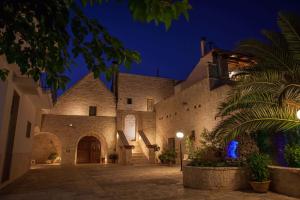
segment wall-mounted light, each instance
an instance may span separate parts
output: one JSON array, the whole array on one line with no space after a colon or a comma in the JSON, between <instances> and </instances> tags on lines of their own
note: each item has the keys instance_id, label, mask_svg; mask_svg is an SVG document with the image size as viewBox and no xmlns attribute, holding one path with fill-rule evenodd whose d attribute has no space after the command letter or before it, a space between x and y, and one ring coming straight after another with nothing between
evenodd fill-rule
<instances>
[{"instance_id":1,"label":"wall-mounted light","mask_svg":"<svg viewBox=\"0 0 300 200\"><path fill-rule=\"evenodd\" d=\"M300 121L300 110L298 110L296 114L297 117Z\"/></svg>"},{"instance_id":2,"label":"wall-mounted light","mask_svg":"<svg viewBox=\"0 0 300 200\"><path fill-rule=\"evenodd\" d=\"M73 127L73 124L71 123L67 126L72 127Z\"/></svg>"},{"instance_id":3,"label":"wall-mounted light","mask_svg":"<svg viewBox=\"0 0 300 200\"><path fill-rule=\"evenodd\" d=\"M177 138L182 139L184 137L184 133L182 132L177 132L176 135Z\"/></svg>"}]
</instances>

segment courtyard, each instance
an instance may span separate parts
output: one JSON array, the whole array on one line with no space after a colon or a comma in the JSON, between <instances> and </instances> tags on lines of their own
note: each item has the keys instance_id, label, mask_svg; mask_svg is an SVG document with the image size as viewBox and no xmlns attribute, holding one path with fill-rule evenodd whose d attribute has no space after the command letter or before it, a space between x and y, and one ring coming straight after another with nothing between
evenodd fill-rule
<instances>
[{"instance_id":1,"label":"courtyard","mask_svg":"<svg viewBox=\"0 0 300 200\"><path fill-rule=\"evenodd\" d=\"M168 200L180 199L219 200L241 200L292 200L297 199L269 192L265 194L254 193L250 191L208 191L189 189L182 187L182 176L178 166L172 167L153 165L127 166L114 165L78 165L74 167L48 166L37 167L31 170L21 178L8 186L1 191L0 196L0 200L15 200L40 199L38 200L81 199L87 200L94 199L118 199L122 200L141 199L161 199Z\"/></svg>"}]
</instances>

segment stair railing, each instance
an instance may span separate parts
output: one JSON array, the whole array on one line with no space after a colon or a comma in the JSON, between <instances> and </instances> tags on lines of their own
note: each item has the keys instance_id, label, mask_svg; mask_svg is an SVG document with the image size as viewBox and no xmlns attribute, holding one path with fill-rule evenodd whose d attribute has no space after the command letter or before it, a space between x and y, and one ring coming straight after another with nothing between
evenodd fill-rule
<instances>
[{"instance_id":1,"label":"stair railing","mask_svg":"<svg viewBox=\"0 0 300 200\"><path fill-rule=\"evenodd\" d=\"M122 130L118 130L117 133L117 152L119 156L118 163L123 164L131 164L132 154L132 149L134 149L134 146L129 144L129 143L123 131Z\"/></svg>"},{"instance_id":2,"label":"stair railing","mask_svg":"<svg viewBox=\"0 0 300 200\"><path fill-rule=\"evenodd\" d=\"M155 162L155 153L157 146L158 145L152 145L146 135L143 131L144 130L139 130L141 131L138 131L139 136L138 138L138 142L143 152L149 161L149 163L154 164Z\"/></svg>"}]
</instances>

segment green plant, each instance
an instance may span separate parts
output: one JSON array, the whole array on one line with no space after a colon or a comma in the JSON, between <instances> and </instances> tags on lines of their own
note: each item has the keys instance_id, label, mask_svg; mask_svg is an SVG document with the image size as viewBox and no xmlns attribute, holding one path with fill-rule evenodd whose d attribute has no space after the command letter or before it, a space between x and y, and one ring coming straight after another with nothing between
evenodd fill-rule
<instances>
[{"instance_id":1,"label":"green plant","mask_svg":"<svg viewBox=\"0 0 300 200\"><path fill-rule=\"evenodd\" d=\"M295 144L293 145L287 145L284 150L284 153L285 159L288 164L288 166L293 167L300 167L300 145Z\"/></svg>"},{"instance_id":2,"label":"green plant","mask_svg":"<svg viewBox=\"0 0 300 200\"><path fill-rule=\"evenodd\" d=\"M111 153L109 156L109 158L114 164L118 159L119 157L117 153L113 152L115 153Z\"/></svg>"},{"instance_id":3,"label":"green plant","mask_svg":"<svg viewBox=\"0 0 300 200\"><path fill-rule=\"evenodd\" d=\"M52 153L48 156L48 160L53 161L58 157L58 154L56 153Z\"/></svg>"},{"instance_id":4,"label":"green plant","mask_svg":"<svg viewBox=\"0 0 300 200\"><path fill-rule=\"evenodd\" d=\"M175 150L164 150L159 156L159 158L161 162L161 163L165 164L169 164L177 162L176 161L177 154Z\"/></svg>"},{"instance_id":5,"label":"green plant","mask_svg":"<svg viewBox=\"0 0 300 200\"><path fill-rule=\"evenodd\" d=\"M279 13L278 18L278 24L281 32L268 31L264 30L263 33L266 39L265 41L253 40L244 41L240 43L238 50L246 55L251 55L253 59L251 66L243 71L239 76L239 81L236 82L233 88L230 92L225 102L220 105L218 116L224 119L218 125L213 132L220 137L230 140L241 134L253 132L260 130L268 130L268 132L286 131L300 126L300 121L296 117L296 113L300 106L300 47L300 21L298 15L287 13Z\"/></svg>"},{"instance_id":6,"label":"green plant","mask_svg":"<svg viewBox=\"0 0 300 200\"><path fill-rule=\"evenodd\" d=\"M186 137L185 140L185 145L186 151L188 155L188 158L191 159L193 158L195 151L194 141L189 137Z\"/></svg>"},{"instance_id":7,"label":"green plant","mask_svg":"<svg viewBox=\"0 0 300 200\"><path fill-rule=\"evenodd\" d=\"M251 180L254 181L261 182L270 180L270 173L268 167L269 163L270 165L270 160L269 156L264 154L259 153L255 153L251 155L250 155L248 159L247 158L247 163L251 173Z\"/></svg>"}]
</instances>

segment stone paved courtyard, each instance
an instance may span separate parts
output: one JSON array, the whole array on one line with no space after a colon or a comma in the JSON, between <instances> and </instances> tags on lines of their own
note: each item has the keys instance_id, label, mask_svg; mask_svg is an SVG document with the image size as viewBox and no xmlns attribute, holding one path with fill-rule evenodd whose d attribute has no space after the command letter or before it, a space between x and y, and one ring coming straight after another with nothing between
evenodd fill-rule
<instances>
[{"instance_id":1,"label":"stone paved courtyard","mask_svg":"<svg viewBox=\"0 0 300 200\"><path fill-rule=\"evenodd\" d=\"M196 199L203 200L295 200L297 199L279 195L274 193L260 194L253 193L249 191L242 192L238 191L232 192L203 191L191 189L183 188L181 174L178 167L152 166L120 166L116 165L110 166L83 165L78 167L62 168L59 166L52 166L34 169L29 172L23 177L7 187L0 192L0 200L36 200L59 200L76 199L88 200L97 199L106 200L110 199L117 200L161 199L168 200L181 199L192 200Z\"/></svg>"}]
</instances>

